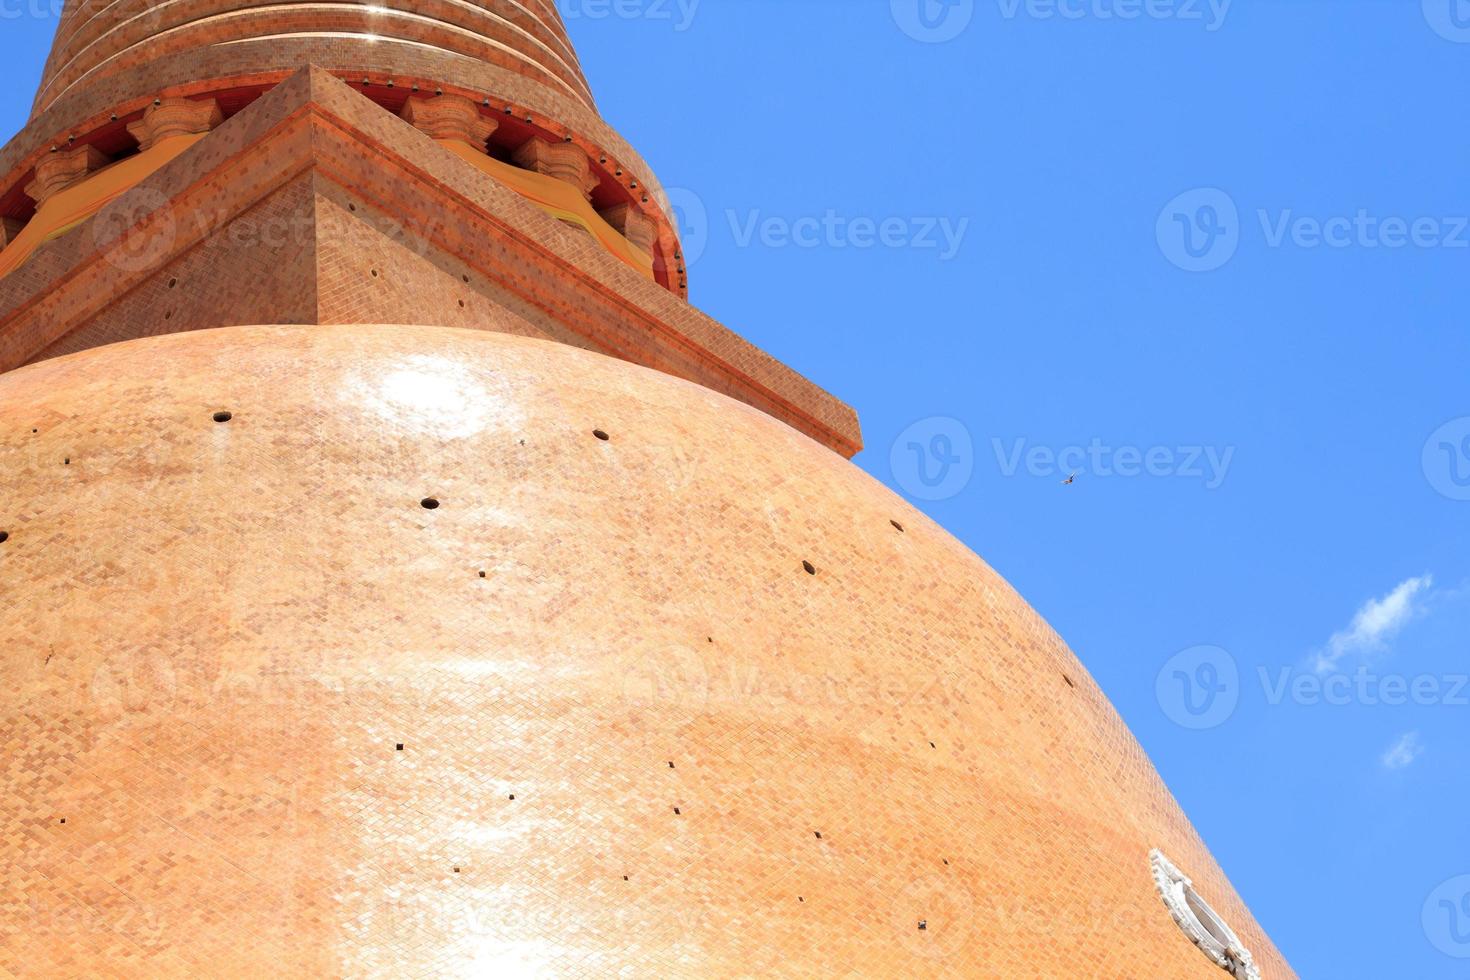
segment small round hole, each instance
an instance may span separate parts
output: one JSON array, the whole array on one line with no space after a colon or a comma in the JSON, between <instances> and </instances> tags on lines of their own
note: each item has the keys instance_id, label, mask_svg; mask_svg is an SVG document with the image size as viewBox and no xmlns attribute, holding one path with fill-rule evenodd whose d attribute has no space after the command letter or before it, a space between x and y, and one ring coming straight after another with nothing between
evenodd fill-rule
<instances>
[{"instance_id":1,"label":"small round hole","mask_svg":"<svg viewBox=\"0 0 1470 980\"><path fill-rule=\"evenodd\" d=\"M9 533L4 531L0 531L0 544L8 541L9 537Z\"/></svg>"},{"instance_id":2,"label":"small round hole","mask_svg":"<svg viewBox=\"0 0 1470 980\"><path fill-rule=\"evenodd\" d=\"M470 277L467 275L462 275L462 281L466 284L470 282Z\"/></svg>"},{"instance_id":3,"label":"small round hole","mask_svg":"<svg viewBox=\"0 0 1470 980\"><path fill-rule=\"evenodd\" d=\"M171 278L168 283L168 288L171 289L175 288L178 282L177 278Z\"/></svg>"},{"instance_id":4,"label":"small round hole","mask_svg":"<svg viewBox=\"0 0 1470 980\"><path fill-rule=\"evenodd\" d=\"M354 212L357 210L355 203L348 202L349 211Z\"/></svg>"},{"instance_id":5,"label":"small round hole","mask_svg":"<svg viewBox=\"0 0 1470 980\"><path fill-rule=\"evenodd\" d=\"M459 308L463 309L466 306L465 301L459 299L458 304Z\"/></svg>"},{"instance_id":6,"label":"small round hole","mask_svg":"<svg viewBox=\"0 0 1470 980\"><path fill-rule=\"evenodd\" d=\"M807 574L812 575L816 575L817 571L814 565L809 561L803 561L802 565Z\"/></svg>"},{"instance_id":7,"label":"small round hole","mask_svg":"<svg viewBox=\"0 0 1470 980\"><path fill-rule=\"evenodd\" d=\"M421 506L427 510L437 510L440 506L440 501L435 498L430 497L422 499Z\"/></svg>"},{"instance_id":8,"label":"small round hole","mask_svg":"<svg viewBox=\"0 0 1470 980\"><path fill-rule=\"evenodd\" d=\"M371 272L372 277L378 277L379 273L378 274L378 270L374 269Z\"/></svg>"},{"instance_id":9,"label":"small round hole","mask_svg":"<svg viewBox=\"0 0 1470 980\"><path fill-rule=\"evenodd\" d=\"M170 320L172 316L172 311L165 312L165 320Z\"/></svg>"},{"instance_id":10,"label":"small round hole","mask_svg":"<svg viewBox=\"0 0 1470 980\"><path fill-rule=\"evenodd\" d=\"M214 422L219 423L226 423L232 420L233 417L231 412L225 411L218 411L212 417Z\"/></svg>"},{"instance_id":11,"label":"small round hole","mask_svg":"<svg viewBox=\"0 0 1470 980\"><path fill-rule=\"evenodd\" d=\"M608 433L599 429L598 430L594 430L593 435L598 439L602 441L609 441L610 437Z\"/></svg>"},{"instance_id":12,"label":"small round hole","mask_svg":"<svg viewBox=\"0 0 1470 980\"><path fill-rule=\"evenodd\" d=\"M905 530L904 526L899 522L895 520L890 520L890 523L898 532L903 533Z\"/></svg>"},{"instance_id":13,"label":"small round hole","mask_svg":"<svg viewBox=\"0 0 1470 980\"><path fill-rule=\"evenodd\" d=\"M484 579L487 577L487 572L483 571L478 572L479 578Z\"/></svg>"}]
</instances>

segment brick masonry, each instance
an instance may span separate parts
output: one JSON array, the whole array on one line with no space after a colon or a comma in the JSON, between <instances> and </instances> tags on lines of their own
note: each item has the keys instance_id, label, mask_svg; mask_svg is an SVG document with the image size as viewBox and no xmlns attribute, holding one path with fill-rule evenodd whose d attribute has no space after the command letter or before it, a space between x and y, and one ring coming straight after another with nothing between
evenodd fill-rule
<instances>
[{"instance_id":1,"label":"brick masonry","mask_svg":"<svg viewBox=\"0 0 1470 980\"><path fill-rule=\"evenodd\" d=\"M362 325L236 328L142 339L41 362L0 377L0 583L8 681L0 695L0 969L19 975L310 975L823 976L1217 980L1225 974L1188 943L1155 890L1149 851L1161 848L1243 938L1269 980L1291 977L1112 707L1064 645L990 567L862 471L767 415L696 384L566 345L493 331Z\"/></svg>"},{"instance_id":2,"label":"brick masonry","mask_svg":"<svg viewBox=\"0 0 1470 980\"><path fill-rule=\"evenodd\" d=\"M35 211L29 188L57 150L99 163L132 152L156 99L215 100L224 122L91 219L48 242L0 282L0 628L7 682L0 691L0 976L370 975L941 976L1213 980L1223 973L1188 943L1156 891L1149 854L1159 848L1239 933L1269 980L1292 977L1120 719L1065 645L982 560L844 459L862 446L854 411L682 301L677 233L652 172L598 117L551 0L388 5L381 44L350 36L265 38L264 33L361 32L365 11L340 5L101 1L67 6L33 120L0 154L0 224L8 239ZM413 89L465 97L496 118L502 155L536 137L581 149L592 163L592 204L653 244L662 284L650 281L398 117ZM216 122L212 110L162 103L182 119Z\"/></svg>"}]
</instances>

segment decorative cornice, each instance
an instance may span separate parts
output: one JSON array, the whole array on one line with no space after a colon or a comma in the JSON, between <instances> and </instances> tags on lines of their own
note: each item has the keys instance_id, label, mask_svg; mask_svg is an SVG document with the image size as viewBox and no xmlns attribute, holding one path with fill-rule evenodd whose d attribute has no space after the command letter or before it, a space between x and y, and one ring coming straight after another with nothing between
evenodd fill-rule
<instances>
[{"instance_id":1,"label":"decorative cornice","mask_svg":"<svg viewBox=\"0 0 1470 980\"><path fill-rule=\"evenodd\" d=\"M174 136L206 133L222 123L223 117L218 101L212 98L199 100L176 97L159 97L144 113L143 118L127 125L128 132L139 142L140 151L146 151L162 139Z\"/></svg>"},{"instance_id":2,"label":"decorative cornice","mask_svg":"<svg viewBox=\"0 0 1470 980\"><path fill-rule=\"evenodd\" d=\"M592 171L591 161L584 150L572 143L554 143L538 138L534 138L519 146L514 155L514 161L517 165L574 186L589 200L593 189L601 182Z\"/></svg>"},{"instance_id":3,"label":"decorative cornice","mask_svg":"<svg viewBox=\"0 0 1470 980\"><path fill-rule=\"evenodd\" d=\"M91 173L97 171L110 162L109 158L94 146L85 145L73 150L53 152L36 164L34 178L23 191L40 206L56 194L77 183Z\"/></svg>"},{"instance_id":4,"label":"decorative cornice","mask_svg":"<svg viewBox=\"0 0 1470 980\"><path fill-rule=\"evenodd\" d=\"M629 203L624 203L599 212L602 218L621 233L633 244L645 252L652 254L657 243L657 225L655 221Z\"/></svg>"},{"instance_id":5,"label":"decorative cornice","mask_svg":"<svg viewBox=\"0 0 1470 980\"><path fill-rule=\"evenodd\" d=\"M400 117L430 137L437 140L456 140L469 144L484 153L489 137L498 129L498 123L482 115L473 101L465 97L456 95L443 95L431 98L409 97L400 113Z\"/></svg>"}]
</instances>

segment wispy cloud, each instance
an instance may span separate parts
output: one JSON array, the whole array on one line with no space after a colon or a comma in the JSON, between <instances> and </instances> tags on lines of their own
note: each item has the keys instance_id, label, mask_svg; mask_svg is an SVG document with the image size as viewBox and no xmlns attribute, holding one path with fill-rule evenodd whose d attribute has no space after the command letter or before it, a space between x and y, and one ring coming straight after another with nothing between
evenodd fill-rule
<instances>
[{"instance_id":1,"label":"wispy cloud","mask_svg":"<svg viewBox=\"0 0 1470 980\"><path fill-rule=\"evenodd\" d=\"M1340 661L1349 656L1361 656L1382 650L1388 641L1415 615L1422 609L1422 599L1434 583L1431 575L1405 580L1383 597L1369 600L1358 610L1349 627L1332 635L1325 648L1315 654L1315 668L1319 674L1334 670Z\"/></svg>"},{"instance_id":2,"label":"wispy cloud","mask_svg":"<svg viewBox=\"0 0 1470 980\"><path fill-rule=\"evenodd\" d=\"M1381 757L1382 766L1390 770L1401 770L1412 764L1419 758L1423 751L1423 747L1418 732L1408 732L1398 738Z\"/></svg>"}]
</instances>

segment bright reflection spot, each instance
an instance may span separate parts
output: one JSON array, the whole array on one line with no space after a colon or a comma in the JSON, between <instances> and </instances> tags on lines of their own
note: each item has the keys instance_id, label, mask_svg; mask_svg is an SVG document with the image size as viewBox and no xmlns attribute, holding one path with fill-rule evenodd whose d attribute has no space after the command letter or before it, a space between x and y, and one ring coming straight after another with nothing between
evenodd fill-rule
<instances>
[{"instance_id":1,"label":"bright reflection spot","mask_svg":"<svg viewBox=\"0 0 1470 980\"><path fill-rule=\"evenodd\" d=\"M528 980L556 975L551 967L549 951L542 943L485 938L479 941L474 948L468 970L461 975L469 977L502 978L506 980Z\"/></svg>"},{"instance_id":2,"label":"bright reflection spot","mask_svg":"<svg viewBox=\"0 0 1470 980\"><path fill-rule=\"evenodd\" d=\"M414 433L452 439L473 436L494 425L506 428L518 428L521 416L519 409L488 389L476 375L456 360L428 355L413 355L404 359L399 366L378 379L357 379L355 386L362 390L368 405L386 422Z\"/></svg>"}]
</instances>

